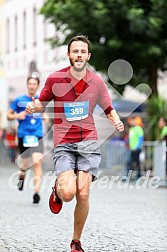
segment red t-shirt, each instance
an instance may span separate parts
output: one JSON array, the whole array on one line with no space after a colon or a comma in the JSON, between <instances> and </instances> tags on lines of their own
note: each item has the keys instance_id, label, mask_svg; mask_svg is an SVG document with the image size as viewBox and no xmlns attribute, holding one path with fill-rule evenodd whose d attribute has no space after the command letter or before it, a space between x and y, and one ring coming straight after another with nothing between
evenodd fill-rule
<instances>
[{"instance_id":1,"label":"red t-shirt","mask_svg":"<svg viewBox=\"0 0 167 252\"><path fill-rule=\"evenodd\" d=\"M77 98L83 93L85 85L86 84L84 80L82 79L79 81L78 82L74 87L75 93Z\"/></svg>"},{"instance_id":2,"label":"red t-shirt","mask_svg":"<svg viewBox=\"0 0 167 252\"><path fill-rule=\"evenodd\" d=\"M105 114L109 114L112 109L113 109L112 104L106 85L103 80L100 76L87 69L86 76L81 80L76 80L70 73L70 67L55 72L50 75L47 79L45 85L40 94L39 99L43 105L43 107L47 105L49 101L54 100L54 146L60 144L78 142L88 140L96 140L98 139L94 121L93 114L94 109L97 104L104 110ZM74 102L89 102L89 108L87 117L81 120L72 121L68 121L65 115L65 103L72 103Z\"/></svg>"}]
</instances>

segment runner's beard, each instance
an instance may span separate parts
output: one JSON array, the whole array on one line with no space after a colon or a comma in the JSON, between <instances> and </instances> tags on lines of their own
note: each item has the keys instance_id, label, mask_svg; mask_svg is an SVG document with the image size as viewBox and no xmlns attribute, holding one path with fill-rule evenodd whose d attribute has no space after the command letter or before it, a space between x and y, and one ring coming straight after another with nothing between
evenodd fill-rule
<instances>
[{"instance_id":1,"label":"runner's beard","mask_svg":"<svg viewBox=\"0 0 167 252\"><path fill-rule=\"evenodd\" d=\"M75 71L80 72L86 67L87 63L88 62L84 62L82 67L76 67L75 64L76 61L74 61L71 59L70 58L70 63L72 67L73 67Z\"/></svg>"}]
</instances>

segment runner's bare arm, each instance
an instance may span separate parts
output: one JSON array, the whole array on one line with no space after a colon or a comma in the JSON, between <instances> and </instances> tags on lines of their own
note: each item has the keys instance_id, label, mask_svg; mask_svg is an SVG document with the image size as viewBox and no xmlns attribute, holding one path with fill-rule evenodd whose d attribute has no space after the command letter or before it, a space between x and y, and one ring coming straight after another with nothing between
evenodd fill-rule
<instances>
[{"instance_id":1,"label":"runner's bare arm","mask_svg":"<svg viewBox=\"0 0 167 252\"><path fill-rule=\"evenodd\" d=\"M119 116L114 108L113 110L111 110L109 114L108 113L107 118L111 121L113 121L111 122L115 124L114 125L117 131L122 132L124 129L124 125L122 121L120 120Z\"/></svg>"},{"instance_id":2,"label":"runner's bare arm","mask_svg":"<svg viewBox=\"0 0 167 252\"><path fill-rule=\"evenodd\" d=\"M19 120L24 120L26 116L26 111L23 111L19 113L14 113L16 112L11 109L9 109L7 115L7 119L10 121L18 119Z\"/></svg>"},{"instance_id":3,"label":"runner's bare arm","mask_svg":"<svg viewBox=\"0 0 167 252\"><path fill-rule=\"evenodd\" d=\"M40 101L38 100L40 99L34 99L36 98L32 97L32 102L28 103L26 107L26 113L28 114L39 113L43 112L44 108L44 107Z\"/></svg>"}]
</instances>

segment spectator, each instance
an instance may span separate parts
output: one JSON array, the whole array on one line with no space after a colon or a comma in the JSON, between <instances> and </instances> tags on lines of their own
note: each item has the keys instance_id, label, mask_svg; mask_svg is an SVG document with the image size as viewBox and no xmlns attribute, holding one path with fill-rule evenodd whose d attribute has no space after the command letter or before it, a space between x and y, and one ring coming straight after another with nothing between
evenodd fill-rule
<instances>
[{"instance_id":1,"label":"spectator","mask_svg":"<svg viewBox=\"0 0 167 252\"><path fill-rule=\"evenodd\" d=\"M15 127L8 127L5 134L5 145L7 148L10 160L13 163L15 163L16 156L17 150L17 136Z\"/></svg>"},{"instance_id":2,"label":"spectator","mask_svg":"<svg viewBox=\"0 0 167 252\"><path fill-rule=\"evenodd\" d=\"M139 157L140 157L141 150L144 139L144 132L142 126L142 120L140 117L136 117L134 118L130 118L128 121L130 126L129 131L129 140L130 158L128 163L127 172L128 175L129 171L129 170L133 170L133 166L135 165L137 170L137 174L136 179L140 178L141 176L141 172L140 161Z\"/></svg>"},{"instance_id":3,"label":"spectator","mask_svg":"<svg viewBox=\"0 0 167 252\"><path fill-rule=\"evenodd\" d=\"M160 140L164 140L167 141L167 119L166 119L162 117L160 119L159 117L158 126L160 130L159 140L160 138Z\"/></svg>"},{"instance_id":4,"label":"spectator","mask_svg":"<svg viewBox=\"0 0 167 252\"><path fill-rule=\"evenodd\" d=\"M162 117L160 119L159 117L158 126L160 130L159 140L163 140L166 141L166 147L167 145L167 119ZM167 151L166 153L166 173L167 171Z\"/></svg>"}]
</instances>

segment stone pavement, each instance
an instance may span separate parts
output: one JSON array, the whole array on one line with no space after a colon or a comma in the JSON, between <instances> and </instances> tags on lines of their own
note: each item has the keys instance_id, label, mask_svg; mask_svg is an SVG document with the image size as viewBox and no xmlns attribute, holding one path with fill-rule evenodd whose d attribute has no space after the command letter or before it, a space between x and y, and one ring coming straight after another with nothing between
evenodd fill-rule
<instances>
[{"instance_id":1,"label":"stone pavement","mask_svg":"<svg viewBox=\"0 0 167 252\"><path fill-rule=\"evenodd\" d=\"M92 185L91 194L90 212L82 238L82 242L86 252L113 252L163 252L167 251L167 188L149 189L135 189L134 182L126 189L119 189L116 183L112 186L109 180L107 183L105 177L104 180L100 179ZM17 179L17 167L14 165L3 166L1 163L0 168L0 252L41 252L69 252L69 244L71 240L73 217L73 212L75 201L63 204L63 209L59 215L53 215L50 211L48 205L48 198L54 181L54 177L48 169L44 171L44 177L41 190L41 201L39 205L32 205L32 198L33 194L32 185L32 175L30 170L27 176L27 181L25 186L25 190L21 192L16 189Z\"/></svg>"}]
</instances>

